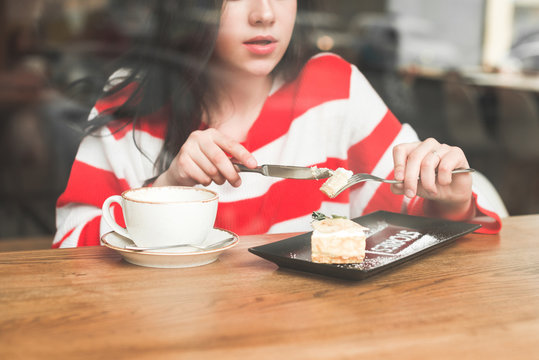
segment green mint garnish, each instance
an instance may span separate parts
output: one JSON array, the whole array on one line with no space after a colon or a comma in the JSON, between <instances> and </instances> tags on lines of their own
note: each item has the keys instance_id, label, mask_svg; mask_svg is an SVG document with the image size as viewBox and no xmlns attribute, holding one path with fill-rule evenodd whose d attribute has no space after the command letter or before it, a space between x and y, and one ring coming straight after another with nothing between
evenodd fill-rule
<instances>
[{"instance_id":1,"label":"green mint garnish","mask_svg":"<svg viewBox=\"0 0 539 360\"><path fill-rule=\"evenodd\" d=\"M329 216L329 217L324 214L316 211L312 213L312 216L313 220L321 221L327 218L331 218L335 219L339 218L346 219L348 218L345 216L333 215Z\"/></svg>"}]
</instances>

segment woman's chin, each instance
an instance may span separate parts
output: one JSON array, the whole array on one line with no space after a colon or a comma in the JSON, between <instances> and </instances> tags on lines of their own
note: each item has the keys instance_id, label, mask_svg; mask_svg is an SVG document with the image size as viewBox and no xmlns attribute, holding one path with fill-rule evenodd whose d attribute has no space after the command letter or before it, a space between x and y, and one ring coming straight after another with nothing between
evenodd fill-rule
<instances>
[{"instance_id":1,"label":"woman's chin","mask_svg":"<svg viewBox=\"0 0 539 360\"><path fill-rule=\"evenodd\" d=\"M234 73L238 76L262 77L266 77L271 75L277 64L277 63L273 61L263 60L256 60L248 63L245 63L238 66L227 66L225 67L221 66L221 70L229 69L227 71L229 75Z\"/></svg>"},{"instance_id":2,"label":"woman's chin","mask_svg":"<svg viewBox=\"0 0 539 360\"><path fill-rule=\"evenodd\" d=\"M266 61L256 61L246 66L245 70L249 73L255 76L259 76L261 77L268 76L272 73L275 68L277 64L278 63Z\"/></svg>"}]
</instances>

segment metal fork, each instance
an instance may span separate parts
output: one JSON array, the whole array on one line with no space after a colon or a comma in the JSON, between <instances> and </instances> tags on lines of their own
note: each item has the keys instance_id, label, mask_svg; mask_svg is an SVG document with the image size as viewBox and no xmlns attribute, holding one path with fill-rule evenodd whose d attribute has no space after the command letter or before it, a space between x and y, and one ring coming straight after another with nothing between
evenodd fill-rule
<instances>
[{"instance_id":1,"label":"metal fork","mask_svg":"<svg viewBox=\"0 0 539 360\"><path fill-rule=\"evenodd\" d=\"M358 173L351 176L348 180L346 184L342 186L339 190L334 193L332 197L335 197L345 190L354 185L362 182L371 180L385 183L394 184L403 183L403 180L390 180L378 177L374 175L361 173ZM458 168L454 170L453 169L452 174L465 173L475 172L475 169L469 168Z\"/></svg>"}]
</instances>

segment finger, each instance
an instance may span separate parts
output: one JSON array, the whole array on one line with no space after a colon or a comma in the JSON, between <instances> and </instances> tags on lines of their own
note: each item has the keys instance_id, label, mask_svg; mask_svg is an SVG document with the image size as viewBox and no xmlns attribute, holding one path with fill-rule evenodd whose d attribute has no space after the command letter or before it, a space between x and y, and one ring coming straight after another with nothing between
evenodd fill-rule
<instances>
[{"instance_id":1,"label":"finger","mask_svg":"<svg viewBox=\"0 0 539 360\"><path fill-rule=\"evenodd\" d=\"M397 195L403 195L404 193L404 185L401 183L397 183L399 184L391 184L391 186L390 188L392 192L393 193Z\"/></svg>"},{"instance_id":2,"label":"finger","mask_svg":"<svg viewBox=\"0 0 539 360\"><path fill-rule=\"evenodd\" d=\"M469 165L463 151L457 147L451 147L447 146L448 150L446 155L442 159L438 167L438 181L440 185L448 185L452 183L453 176L452 171L457 168L461 167L465 168L469 167Z\"/></svg>"},{"instance_id":3,"label":"finger","mask_svg":"<svg viewBox=\"0 0 539 360\"><path fill-rule=\"evenodd\" d=\"M186 168L190 169L192 176L195 176L202 181L200 183L207 186L212 181L218 184L223 184L225 180L216 167L207 157L201 149L200 144L205 138L199 134L194 135L195 140L188 144L186 143L180 152L180 160L184 162L184 166L192 166ZM201 170L206 176L206 177L200 175L200 172L190 168L195 167ZM193 162L187 162L188 159ZM206 178L210 179L209 183Z\"/></svg>"},{"instance_id":4,"label":"finger","mask_svg":"<svg viewBox=\"0 0 539 360\"><path fill-rule=\"evenodd\" d=\"M394 174L395 180L403 181L404 180L406 164L408 156L420 143L416 142L414 143L410 143L400 144L394 147L393 150Z\"/></svg>"},{"instance_id":5,"label":"finger","mask_svg":"<svg viewBox=\"0 0 539 360\"><path fill-rule=\"evenodd\" d=\"M200 144L209 135L203 131L193 131L180 150L176 161L177 165L175 171L179 179L183 179L183 183L193 181L197 184L201 184L207 186L213 181L217 183L223 183L224 180L215 167L201 150Z\"/></svg>"},{"instance_id":6,"label":"finger","mask_svg":"<svg viewBox=\"0 0 539 360\"><path fill-rule=\"evenodd\" d=\"M217 145L230 155L230 156L249 168L253 168L257 167L257 162L253 155L242 145L240 143L225 136L220 133L217 133L214 139Z\"/></svg>"},{"instance_id":7,"label":"finger","mask_svg":"<svg viewBox=\"0 0 539 360\"><path fill-rule=\"evenodd\" d=\"M215 137L202 140L200 143L201 150L211 163L215 166L217 170L231 185L236 187L241 185L241 179L238 173L233 166L229 158L225 152L229 152L229 149L236 147L231 143L235 141L222 137L217 133Z\"/></svg>"},{"instance_id":8,"label":"finger","mask_svg":"<svg viewBox=\"0 0 539 360\"><path fill-rule=\"evenodd\" d=\"M184 175L183 177L190 178L194 183L191 185L199 184L203 184L201 185L207 186L211 183L212 179L208 176L206 172L201 169L200 167L193 159L190 155L185 154L179 157L178 166L180 170Z\"/></svg>"},{"instance_id":9,"label":"finger","mask_svg":"<svg viewBox=\"0 0 539 360\"><path fill-rule=\"evenodd\" d=\"M417 194L418 178L421 172L421 166L426 156L439 146L439 144L436 140L429 138L421 143L408 155L406 163L404 183L405 195L410 198L414 197Z\"/></svg>"},{"instance_id":10,"label":"finger","mask_svg":"<svg viewBox=\"0 0 539 360\"><path fill-rule=\"evenodd\" d=\"M424 158L421 165L420 178L420 184L424 191L426 191L428 195L432 196L436 196L438 192L437 181L437 168L440 163L442 159L448 152L447 147L440 146L439 148L432 151L427 154Z\"/></svg>"},{"instance_id":11,"label":"finger","mask_svg":"<svg viewBox=\"0 0 539 360\"><path fill-rule=\"evenodd\" d=\"M199 149L199 154L196 158L195 161L200 168L217 184L222 185L226 180L220 172L218 168L208 159L201 149Z\"/></svg>"}]
</instances>

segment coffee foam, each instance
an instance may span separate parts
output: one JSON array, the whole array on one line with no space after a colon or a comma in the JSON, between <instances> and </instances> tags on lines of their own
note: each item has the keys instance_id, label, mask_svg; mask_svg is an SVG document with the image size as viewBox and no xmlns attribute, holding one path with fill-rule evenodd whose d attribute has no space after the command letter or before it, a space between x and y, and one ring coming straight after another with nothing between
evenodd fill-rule
<instances>
[{"instance_id":1,"label":"coffee foam","mask_svg":"<svg viewBox=\"0 0 539 360\"><path fill-rule=\"evenodd\" d=\"M217 195L209 191L203 189L188 187L147 187L127 191L122 195L129 200L139 202L164 203L192 202L201 201L208 201L216 197Z\"/></svg>"}]
</instances>

